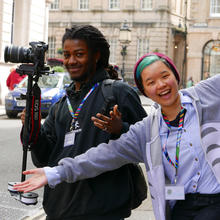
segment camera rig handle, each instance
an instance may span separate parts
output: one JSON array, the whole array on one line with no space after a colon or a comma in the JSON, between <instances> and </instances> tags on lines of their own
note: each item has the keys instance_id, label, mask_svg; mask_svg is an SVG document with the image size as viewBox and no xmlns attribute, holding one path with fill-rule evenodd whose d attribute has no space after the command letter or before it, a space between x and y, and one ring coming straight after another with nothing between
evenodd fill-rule
<instances>
[{"instance_id":1,"label":"camera rig handle","mask_svg":"<svg viewBox=\"0 0 220 220\"><path fill-rule=\"evenodd\" d=\"M21 181L25 181L25 176L23 173L26 169L27 157L27 153L30 148L31 144L35 143L39 133L40 129L41 114L40 110L41 96L41 91L36 81L33 87L33 77L29 75L28 78L28 83L26 97L26 107L25 122L24 124L22 138L23 150L22 171Z\"/></svg>"},{"instance_id":2,"label":"camera rig handle","mask_svg":"<svg viewBox=\"0 0 220 220\"><path fill-rule=\"evenodd\" d=\"M23 64L19 66L19 68L15 70L21 75L28 75L28 80L26 96L26 109L24 126L23 126L21 134L21 139L23 147L22 171L21 178L21 182L25 181L25 176L22 172L26 170L27 162L27 154L30 149L31 149L31 145L35 143L37 139L40 129L41 123L41 91L37 83L40 76L44 74L46 74L53 73L49 71L49 67L46 66L39 71L37 70L35 65L31 64ZM35 82L34 84L33 86L33 82Z\"/></svg>"},{"instance_id":3,"label":"camera rig handle","mask_svg":"<svg viewBox=\"0 0 220 220\"><path fill-rule=\"evenodd\" d=\"M26 98L26 107L25 122L21 132L21 138L23 149L22 172L21 181L25 181L25 175L22 174L26 170L27 160L27 152L36 141L40 130L40 119L41 115L40 113L41 95L41 91L37 83L40 76L49 74L54 72L47 66L45 64L45 54L48 49L48 45L45 43L40 41L38 42L31 42L28 44L32 47L28 48L13 46L6 46L4 52L4 58L5 62L20 63L26 63L20 65L15 71L21 75L28 75L28 80ZM8 189L10 193L14 198L27 205L35 205L37 202L37 193L22 193L14 190L13 186L17 182L8 182Z\"/></svg>"}]
</instances>

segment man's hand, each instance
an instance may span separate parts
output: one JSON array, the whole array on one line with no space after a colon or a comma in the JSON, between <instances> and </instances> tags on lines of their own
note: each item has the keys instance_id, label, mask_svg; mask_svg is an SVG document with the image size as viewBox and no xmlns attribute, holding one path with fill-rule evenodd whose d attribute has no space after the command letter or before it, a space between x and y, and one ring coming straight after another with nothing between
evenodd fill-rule
<instances>
[{"instance_id":1,"label":"man's hand","mask_svg":"<svg viewBox=\"0 0 220 220\"><path fill-rule=\"evenodd\" d=\"M18 191L24 192L24 193L32 191L37 189L40 188L48 183L48 181L43 168L39 168L35 169L29 170L23 172L23 174L28 175L32 174L32 177L23 182L16 184L15 184L13 188Z\"/></svg>"},{"instance_id":2,"label":"man's hand","mask_svg":"<svg viewBox=\"0 0 220 220\"><path fill-rule=\"evenodd\" d=\"M23 126L25 121L25 116L26 110L25 108L22 112L20 118L21 116L21 120Z\"/></svg>"},{"instance_id":3,"label":"man's hand","mask_svg":"<svg viewBox=\"0 0 220 220\"><path fill-rule=\"evenodd\" d=\"M94 125L103 130L109 133L119 135L121 131L122 127L122 123L123 123L121 118L122 116L121 112L118 109L118 105L116 105L113 107L113 111L110 111L110 117L108 117L100 113L97 113L96 117L92 117L91 119L94 123Z\"/></svg>"}]
</instances>

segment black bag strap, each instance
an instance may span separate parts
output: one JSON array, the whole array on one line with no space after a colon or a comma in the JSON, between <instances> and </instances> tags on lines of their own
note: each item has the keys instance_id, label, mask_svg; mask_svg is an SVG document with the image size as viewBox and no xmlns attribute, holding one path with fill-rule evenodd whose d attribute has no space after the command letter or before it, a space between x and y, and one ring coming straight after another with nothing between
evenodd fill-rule
<instances>
[{"instance_id":1,"label":"black bag strap","mask_svg":"<svg viewBox=\"0 0 220 220\"><path fill-rule=\"evenodd\" d=\"M113 108L115 104L117 104L116 98L115 97L113 93L113 86L116 80L110 79L106 79L102 81L101 88L104 99L104 104L101 110L101 113L105 115L109 115L109 110L110 112Z\"/></svg>"},{"instance_id":2,"label":"black bag strap","mask_svg":"<svg viewBox=\"0 0 220 220\"><path fill-rule=\"evenodd\" d=\"M131 196L131 208L134 209L138 207L142 202L143 200L147 198L147 186L143 172L139 164L128 164L129 174L130 172L131 177L133 192ZM104 105L102 109L102 113L106 115L108 115L110 110L112 110L113 106L118 103L113 93L113 86L116 80L109 79L105 79L102 83L101 88L104 98Z\"/></svg>"},{"instance_id":3,"label":"black bag strap","mask_svg":"<svg viewBox=\"0 0 220 220\"><path fill-rule=\"evenodd\" d=\"M55 121L56 117L61 101L62 102L66 99L66 95L65 95L61 97L58 102L55 103L55 108L54 115L54 119Z\"/></svg>"}]
</instances>

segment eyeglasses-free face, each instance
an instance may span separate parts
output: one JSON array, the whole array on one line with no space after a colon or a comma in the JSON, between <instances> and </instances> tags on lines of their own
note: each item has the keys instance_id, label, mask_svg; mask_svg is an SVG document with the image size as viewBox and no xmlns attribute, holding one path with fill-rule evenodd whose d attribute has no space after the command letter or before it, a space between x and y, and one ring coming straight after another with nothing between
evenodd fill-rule
<instances>
[{"instance_id":1,"label":"eyeglasses-free face","mask_svg":"<svg viewBox=\"0 0 220 220\"><path fill-rule=\"evenodd\" d=\"M171 107L176 107L176 103L179 102L180 96L179 98L178 89L178 83L172 71L161 61L157 61L144 68L141 74L142 82L144 90L144 91L149 98L161 105L162 109L164 108Z\"/></svg>"},{"instance_id":2,"label":"eyeglasses-free face","mask_svg":"<svg viewBox=\"0 0 220 220\"><path fill-rule=\"evenodd\" d=\"M77 81L87 81L95 71L96 67L96 63L99 57L99 54L97 53L92 56L92 58L89 58L89 50L86 41L79 39L68 39L64 41L63 50L64 60L63 62L70 75L70 79Z\"/></svg>"}]
</instances>

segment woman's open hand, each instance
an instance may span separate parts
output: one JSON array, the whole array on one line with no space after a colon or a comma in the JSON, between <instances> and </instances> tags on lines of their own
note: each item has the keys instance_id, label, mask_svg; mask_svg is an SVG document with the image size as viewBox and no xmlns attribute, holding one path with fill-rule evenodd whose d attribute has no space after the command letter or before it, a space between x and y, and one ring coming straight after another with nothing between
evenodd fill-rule
<instances>
[{"instance_id":1,"label":"woman's open hand","mask_svg":"<svg viewBox=\"0 0 220 220\"><path fill-rule=\"evenodd\" d=\"M28 175L33 175L30 178L25 181L14 185L13 188L18 191L24 192L24 193L32 191L36 189L40 188L48 183L48 181L43 168L38 168L36 169L28 170L23 172L23 174Z\"/></svg>"}]
</instances>

